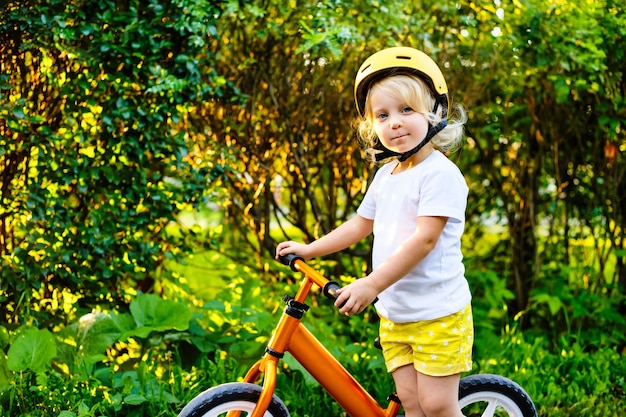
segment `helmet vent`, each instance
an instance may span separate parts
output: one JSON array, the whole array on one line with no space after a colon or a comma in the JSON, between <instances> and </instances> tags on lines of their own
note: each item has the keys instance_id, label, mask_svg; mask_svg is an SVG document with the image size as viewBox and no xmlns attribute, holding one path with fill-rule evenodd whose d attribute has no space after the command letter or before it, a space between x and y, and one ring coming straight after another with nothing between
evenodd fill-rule
<instances>
[{"instance_id":1,"label":"helmet vent","mask_svg":"<svg viewBox=\"0 0 626 417\"><path fill-rule=\"evenodd\" d=\"M363 67L360 72L363 73L369 68L371 67L371 64L367 65L364 69Z\"/></svg>"},{"instance_id":2,"label":"helmet vent","mask_svg":"<svg viewBox=\"0 0 626 417\"><path fill-rule=\"evenodd\" d=\"M409 56L403 56L399 55L401 56L396 56L397 59L411 60L411 57Z\"/></svg>"}]
</instances>

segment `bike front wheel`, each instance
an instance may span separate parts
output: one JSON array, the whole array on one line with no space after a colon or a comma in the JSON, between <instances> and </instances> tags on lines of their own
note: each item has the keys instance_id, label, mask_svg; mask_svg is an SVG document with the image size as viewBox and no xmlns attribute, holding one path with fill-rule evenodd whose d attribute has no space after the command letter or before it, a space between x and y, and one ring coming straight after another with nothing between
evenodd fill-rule
<instances>
[{"instance_id":1,"label":"bike front wheel","mask_svg":"<svg viewBox=\"0 0 626 417\"><path fill-rule=\"evenodd\" d=\"M513 381L503 376L487 374L479 374L465 377L461 379L459 391L459 404L465 417L537 417L536 409L531 398L521 386Z\"/></svg>"},{"instance_id":2,"label":"bike front wheel","mask_svg":"<svg viewBox=\"0 0 626 417\"><path fill-rule=\"evenodd\" d=\"M241 417L249 416L255 408L261 393L261 387L254 384L240 382L238 383L227 383L208 389L197 396L185 406L177 417L224 417L228 412L235 411L239 411ZM263 417L290 417L290 414L281 399L274 395Z\"/></svg>"}]
</instances>

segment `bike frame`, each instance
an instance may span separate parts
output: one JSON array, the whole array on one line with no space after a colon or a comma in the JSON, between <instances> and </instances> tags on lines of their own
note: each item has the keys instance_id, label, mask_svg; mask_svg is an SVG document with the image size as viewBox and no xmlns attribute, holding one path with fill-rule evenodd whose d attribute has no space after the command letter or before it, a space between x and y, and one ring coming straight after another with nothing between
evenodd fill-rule
<instances>
[{"instance_id":1,"label":"bike frame","mask_svg":"<svg viewBox=\"0 0 626 417\"><path fill-rule=\"evenodd\" d=\"M283 357L285 352L289 352L337 402L349 415L361 417L395 417L400 409L400 403L395 394L390 395L388 407L384 409L332 355L323 345L301 322L302 317L308 308L304 302L314 284L325 290L329 284L335 284L307 265L300 258L294 257L288 261L293 270L304 274L304 278L294 298L286 297L287 305L267 346L265 355L251 367L244 378L244 382L253 383L263 374L262 392L255 408L250 417L262 417L268 408L275 390L277 363ZM230 412L227 417L239 416L239 412Z\"/></svg>"}]
</instances>

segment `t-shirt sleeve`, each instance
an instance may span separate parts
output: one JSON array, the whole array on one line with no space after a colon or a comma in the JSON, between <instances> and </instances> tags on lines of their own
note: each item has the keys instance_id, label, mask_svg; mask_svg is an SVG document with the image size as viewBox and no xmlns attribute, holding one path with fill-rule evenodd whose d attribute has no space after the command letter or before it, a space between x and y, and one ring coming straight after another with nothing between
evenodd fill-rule
<instances>
[{"instance_id":1,"label":"t-shirt sleeve","mask_svg":"<svg viewBox=\"0 0 626 417\"><path fill-rule=\"evenodd\" d=\"M443 169L438 169L428 173L422 182L421 187L418 216L437 216L446 217L462 223L465 219L465 213L467 202L468 188L464 178L456 166L448 166Z\"/></svg>"},{"instance_id":2,"label":"t-shirt sleeve","mask_svg":"<svg viewBox=\"0 0 626 417\"><path fill-rule=\"evenodd\" d=\"M375 184L375 179L366 192L366 193L357 210L357 214L366 219L371 220L375 218L376 209L375 194L374 188Z\"/></svg>"},{"instance_id":3,"label":"t-shirt sleeve","mask_svg":"<svg viewBox=\"0 0 626 417\"><path fill-rule=\"evenodd\" d=\"M386 164L379 169L375 174L372 182L368 188L364 197L360 205L357 210L357 214L364 218L371 220L375 219L376 209L376 195L377 191L380 186L381 178L389 169L392 164Z\"/></svg>"}]
</instances>

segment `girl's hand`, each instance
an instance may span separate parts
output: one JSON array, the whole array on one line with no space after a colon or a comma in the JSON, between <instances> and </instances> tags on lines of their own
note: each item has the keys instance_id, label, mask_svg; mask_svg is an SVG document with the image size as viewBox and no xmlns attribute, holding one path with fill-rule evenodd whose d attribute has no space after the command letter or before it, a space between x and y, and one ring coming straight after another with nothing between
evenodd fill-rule
<instances>
[{"instance_id":1,"label":"girl's hand","mask_svg":"<svg viewBox=\"0 0 626 417\"><path fill-rule=\"evenodd\" d=\"M379 293L379 291L373 286L370 277L366 277L364 278L358 279L354 282L338 290L337 291L338 297L334 304L335 306L340 308L339 312L346 315L357 314L364 310L368 306L372 303ZM342 308L340 306L344 304Z\"/></svg>"},{"instance_id":2,"label":"girl's hand","mask_svg":"<svg viewBox=\"0 0 626 417\"><path fill-rule=\"evenodd\" d=\"M276 249L276 253L275 258L279 259L280 256L284 256L290 254L295 254L301 256L305 259L310 259L308 255L308 245L296 242L290 241L279 243Z\"/></svg>"}]
</instances>

